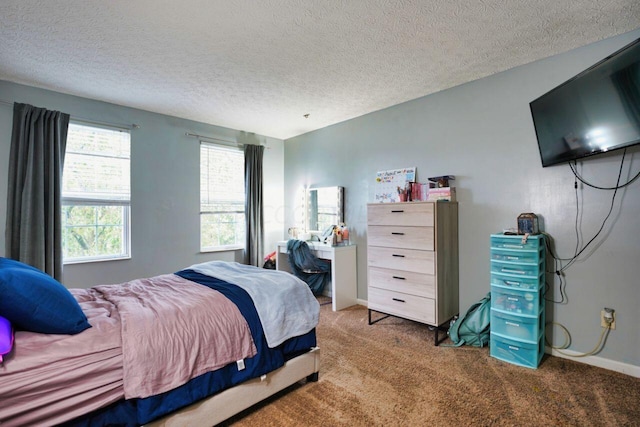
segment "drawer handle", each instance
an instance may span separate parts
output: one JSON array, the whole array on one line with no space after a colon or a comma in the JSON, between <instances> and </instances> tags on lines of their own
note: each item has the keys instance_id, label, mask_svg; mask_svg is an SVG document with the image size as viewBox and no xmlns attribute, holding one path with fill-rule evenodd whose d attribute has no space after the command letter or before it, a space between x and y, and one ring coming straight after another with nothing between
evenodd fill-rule
<instances>
[{"instance_id":1,"label":"drawer handle","mask_svg":"<svg viewBox=\"0 0 640 427\"><path fill-rule=\"evenodd\" d=\"M503 281L506 285L515 286L520 286L521 283L516 281L511 281L505 280Z\"/></svg>"},{"instance_id":2,"label":"drawer handle","mask_svg":"<svg viewBox=\"0 0 640 427\"><path fill-rule=\"evenodd\" d=\"M404 255L396 254L392 254L393 257L399 257L403 258L405 257Z\"/></svg>"},{"instance_id":3,"label":"drawer handle","mask_svg":"<svg viewBox=\"0 0 640 427\"><path fill-rule=\"evenodd\" d=\"M522 274L526 274L526 272L522 270L517 270L509 268L502 268L501 271L505 273Z\"/></svg>"},{"instance_id":4,"label":"drawer handle","mask_svg":"<svg viewBox=\"0 0 640 427\"><path fill-rule=\"evenodd\" d=\"M390 234L395 235L405 235L405 233L401 232L393 232Z\"/></svg>"},{"instance_id":5,"label":"drawer handle","mask_svg":"<svg viewBox=\"0 0 640 427\"><path fill-rule=\"evenodd\" d=\"M505 244L502 246L510 248L514 248L523 249L524 247L523 245L511 244Z\"/></svg>"},{"instance_id":6,"label":"drawer handle","mask_svg":"<svg viewBox=\"0 0 640 427\"><path fill-rule=\"evenodd\" d=\"M515 301L515 302L519 301L519 298L515 297L507 297L507 300L511 301Z\"/></svg>"},{"instance_id":7,"label":"drawer handle","mask_svg":"<svg viewBox=\"0 0 640 427\"><path fill-rule=\"evenodd\" d=\"M404 210L392 210L391 213L404 213Z\"/></svg>"},{"instance_id":8,"label":"drawer handle","mask_svg":"<svg viewBox=\"0 0 640 427\"><path fill-rule=\"evenodd\" d=\"M519 324L508 321L505 321L505 322L506 325L510 325L516 327L520 327L520 325Z\"/></svg>"},{"instance_id":9,"label":"drawer handle","mask_svg":"<svg viewBox=\"0 0 640 427\"><path fill-rule=\"evenodd\" d=\"M391 276L395 279L402 280L407 280L403 277L397 276Z\"/></svg>"},{"instance_id":10,"label":"drawer handle","mask_svg":"<svg viewBox=\"0 0 640 427\"><path fill-rule=\"evenodd\" d=\"M508 348L515 351L519 351L520 349L520 348L515 346L509 345Z\"/></svg>"},{"instance_id":11,"label":"drawer handle","mask_svg":"<svg viewBox=\"0 0 640 427\"><path fill-rule=\"evenodd\" d=\"M396 298L392 298L393 301L402 302L400 303L405 303L405 300L400 299Z\"/></svg>"}]
</instances>

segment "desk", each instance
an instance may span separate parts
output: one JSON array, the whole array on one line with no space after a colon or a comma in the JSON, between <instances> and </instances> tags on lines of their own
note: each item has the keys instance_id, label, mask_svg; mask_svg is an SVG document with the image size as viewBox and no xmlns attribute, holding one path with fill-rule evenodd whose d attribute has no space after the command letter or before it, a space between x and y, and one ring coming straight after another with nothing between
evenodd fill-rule
<instances>
[{"instance_id":1,"label":"desk","mask_svg":"<svg viewBox=\"0 0 640 427\"><path fill-rule=\"evenodd\" d=\"M341 310L350 306L357 304L357 276L356 253L356 245L338 246L332 246L316 242L306 242L314 255L319 258L331 261L331 287L332 307L333 311ZM288 260L287 245L287 241L281 241L277 243L276 270L292 272Z\"/></svg>"}]
</instances>

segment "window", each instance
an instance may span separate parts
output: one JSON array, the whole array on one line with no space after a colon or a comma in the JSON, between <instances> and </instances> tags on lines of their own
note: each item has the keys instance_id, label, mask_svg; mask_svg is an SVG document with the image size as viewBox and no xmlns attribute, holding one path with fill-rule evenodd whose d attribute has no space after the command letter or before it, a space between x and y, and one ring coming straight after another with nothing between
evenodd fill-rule
<instances>
[{"instance_id":1,"label":"window","mask_svg":"<svg viewBox=\"0 0 640 427\"><path fill-rule=\"evenodd\" d=\"M68 133L63 175L62 205L63 259L65 263L70 263L125 258L130 257L130 228L129 224L130 212L130 135L128 131L70 123Z\"/></svg>"},{"instance_id":2,"label":"window","mask_svg":"<svg viewBox=\"0 0 640 427\"><path fill-rule=\"evenodd\" d=\"M245 242L245 203L244 180L244 153L237 149L223 147L201 142L200 155L200 208L201 250L206 251L244 248Z\"/></svg>"}]
</instances>

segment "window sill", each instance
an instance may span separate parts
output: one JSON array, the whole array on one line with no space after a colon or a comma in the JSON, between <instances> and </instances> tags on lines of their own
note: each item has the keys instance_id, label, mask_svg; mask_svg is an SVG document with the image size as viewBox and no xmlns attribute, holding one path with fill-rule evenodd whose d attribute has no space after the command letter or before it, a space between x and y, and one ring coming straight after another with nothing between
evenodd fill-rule
<instances>
[{"instance_id":1,"label":"window sill","mask_svg":"<svg viewBox=\"0 0 640 427\"><path fill-rule=\"evenodd\" d=\"M104 262L111 261L130 260L132 256L128 255L127 256L123 256L103 258L91 258L63 261L63 265L85 264L89 263Z\"/></svg>"},{"instance_id":2,"label":"window sill","mask_svg":"<svg viewBox=\"0 0 640 427\"><path fill-rule=\"evenodd\" d=\"M229 245L231 246L225 246L210 248L202 248L199 253L226 252L244 250L244 246Z\"/></svg>"}]
</instances>

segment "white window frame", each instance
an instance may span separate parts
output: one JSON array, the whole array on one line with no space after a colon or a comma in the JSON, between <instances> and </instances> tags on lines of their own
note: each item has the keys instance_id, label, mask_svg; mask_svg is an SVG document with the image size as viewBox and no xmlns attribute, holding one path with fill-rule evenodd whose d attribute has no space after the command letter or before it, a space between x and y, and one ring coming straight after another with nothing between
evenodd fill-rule
<instances>
[{"instance_id":1,"label":"white window frame","mask_svg":"<svg viewBox=\"0 0 640 427\"><path fill-rule=\"evenodd\" d=\"M244 201L246 201L246 193L243 192L244 199L243 202L243 209L240 211L232 211L220 212L205 210L203 206L202 193L202 188L200 188L199 195L199 199L200 225L199 229L200 237L200 252L204 253L209 252L240 250L245 249L245 243L244 239L241 243L226 245L204 246L203 241L203 216L224 213L232 213L243 214L246 222L246 212L244 208ZM224 151L239 151L242 155L244 161L244 154L241 147L215 143L200 140L200 144L199 157L200 163L199 186L201 187L202 164L203 160L203 148ZM242 167L243 173L242 175L244 180L244 166ZM242 224L244 228L244 221Z\"/></svg>"},{"instance_id":2,"label":"white window frame","mask_svg":"<svg viewBox=\"0 0 640 427\"><path fill-rule=\"evenodd\" d=\"M103 197L90 197L62 196L61 201L61 211L66 206L117 206L123 208L122 241L124 253L97 256L67 257L63 258L63 264L74 264L98 262L116 260L131 259L131 212L130 208L131 190L130 186L128 199L107 199ZM100 129L105 129L113 131L126 132L129 136L129 149L131 149L130 129L126 129L104 125L99 125L92 123L87 123L80 121L71 120L69 125L75 125ZM131 170L131 153L129 150L129 167ZM99 156L102 157L110 157L108 156Z\"/></svg>"}]
</instances>

